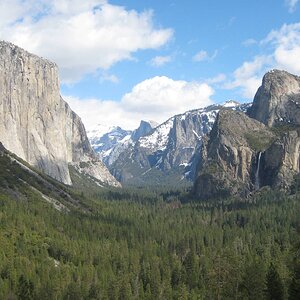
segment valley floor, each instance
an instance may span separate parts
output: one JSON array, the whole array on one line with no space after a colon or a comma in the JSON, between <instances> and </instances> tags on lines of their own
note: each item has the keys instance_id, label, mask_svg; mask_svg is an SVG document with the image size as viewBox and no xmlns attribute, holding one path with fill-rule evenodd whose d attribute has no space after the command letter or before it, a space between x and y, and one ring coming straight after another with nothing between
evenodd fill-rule
<instances>
[{"instance_id":1,"label":"valley floor","mask_svg":"<svg viewBox=\"0 0 300 300\"><path fill-rule=\"evenodd\" d=\"M300 197L296 195L289 197L279 193L269 191L260 193L249 203L231 200L226 203L194 203L182 204L175 196L164 202L162 197L142 192L122 195L128 199L112 200L118 198L118 193L111 192L92 197L86 197L82 194L82 200L89 209L66 212L61 212L40 198L39 194L29 191L26 198L17 200L2 189L0 200L0 299L299 299L300 277L299 223Z\"/></svg>"}]
</instances>

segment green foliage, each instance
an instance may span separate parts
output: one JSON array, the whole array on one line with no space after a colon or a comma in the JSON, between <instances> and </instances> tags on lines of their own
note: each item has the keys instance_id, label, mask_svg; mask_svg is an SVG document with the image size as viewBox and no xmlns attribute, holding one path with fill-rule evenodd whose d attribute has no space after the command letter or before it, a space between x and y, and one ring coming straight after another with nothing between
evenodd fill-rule
<instances>
[{"instance_id":1,"label":"green foliage","mask_svg":"<svg viewBox=\"0 0 300 300\"><path fill-rule=\"evenodd\" d=\"M292 256L293 258L291 263L292 275L292 276L289 288L289 300L293 300L300 299L300 242L299 242L295 244L295 245L291 252L292 252ZM298 230L299 232L299 227Z\"/></svg>"},{"instance_id":2,"label":"green foliage","mask_svg":"<svg viewBox=\"0 0 300 300\"><path fill-rule=\"evenodd\" d=\"M32 281L27 279L26 279L24 275L21 275L18 282L17 290L17 294L20 299L25 300L30 300L34 299L34 285Z\"/></svg>"},{"instance_id":3,"label":"green foliage","mask_svg":"<svg viewBox=\"0 0 300 300\"><path fill-rule=\"evenodd\" d=\"M260 151L260 152L265 150L271 145L274 140L274 136L272 136L272 134L267 135L265 132L261 132L257 131L259 132L250 132L245 135L245 137L250 147L256 151Z\"/></svg>"},{"instance_id":4,"label":"green foliage","mask_svg":"<svg viewBox=\"0 0 300 300\"><path fill-rule=\"evenodd\" d=\"M281 124L277 124L270 129L278 136L281 137L286 133L290 131L296 130L300 129L300 126L296 124L288 123L279 123Z\"/></svg>"},{"instance_id":5,"label":"green foliage","mask_svg":"<svg viewBox=\"0 0 300 300\"><path fill-rule=\"evenodd\" d=\"M294 271L293 271L291 283L289 289L289 299L292 300L300 299L300 265L299 263L295 266L294 267Z\"/></svg>"},{"instance_id":6,"label":"green foliage","mask_svg":"<svg viewBox=\"0 0 300 300\"><path fill-rule=\"evenodd\" d=\"M299 194L288 196L274 191L262 192L248 202L235 199L217 202L183 203L186 191L125 189L121 190L95 190L73 193L67 189L61 190L70 194L81 206L74 206L70 199L59 195L58 188L53 182L52 188L25 173L12 163L2 157L0 175L0 299L207 299L265 299L282 283L285 298L288 292L290 299L299 299L300 282L299 253L299 235L296 230L299 218L300 204ZM71 212L63 213L56 210L25 183L25 179L33 186L69 206ZM277 266L271 273L270 265Z\"/></svg>"},{"instance_id":7,"label":"green foliage","mask_svg":"<svg viewBox=\"0 0 300 300\"><path fill-rule=\"evenodd\" d=\"M266 298L270 300L280 300L284 299L284 286L279 274L276 268L272 262L267 273L266 282L267 287L266 292Z\"/></svg>"}]
</instances>

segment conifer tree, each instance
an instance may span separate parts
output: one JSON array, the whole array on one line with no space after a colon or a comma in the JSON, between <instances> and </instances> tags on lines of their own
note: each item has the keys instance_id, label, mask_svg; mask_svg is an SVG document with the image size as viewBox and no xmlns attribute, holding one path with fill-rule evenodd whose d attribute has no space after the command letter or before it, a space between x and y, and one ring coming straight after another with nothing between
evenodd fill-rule
<instances>
[{"instance_id":1,"label":"conifer tree","mask_svg":"<svg viewBox=\"0 0 300 300\"><path fill-rule=\"evenodd\" d=\"M269 300L280 300L284 299L284 288L283 283L280 277L276 268L273 263L271 263L266 278L266 298Z\"/></svg>"}]
</instances>

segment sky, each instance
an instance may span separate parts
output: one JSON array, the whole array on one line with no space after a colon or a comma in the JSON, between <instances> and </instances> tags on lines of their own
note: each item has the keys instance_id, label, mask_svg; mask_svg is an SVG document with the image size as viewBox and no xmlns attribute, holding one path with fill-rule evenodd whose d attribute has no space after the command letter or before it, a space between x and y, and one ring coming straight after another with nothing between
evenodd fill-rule
<instances>
[{"instance_id":1,"label":"sky","mask_svg":"<svg viewBox=\"0 0 300 300\"><path fill-rule=\"evenodd\" d=\"M92 129L98 124L113 126L118 125L125 129L135 129L141 120L153 120L159 123L174 115L215 103L222 103L230 99L242 102L251 102L265 72L274 68L286 70L300 76L300 0L174 0L52 0L0 0L0 39L11 42L33 53L54 61L58 65L61 84L61 94L71 107L82 119L87 129Z\"/></svg>"}]
</instances>

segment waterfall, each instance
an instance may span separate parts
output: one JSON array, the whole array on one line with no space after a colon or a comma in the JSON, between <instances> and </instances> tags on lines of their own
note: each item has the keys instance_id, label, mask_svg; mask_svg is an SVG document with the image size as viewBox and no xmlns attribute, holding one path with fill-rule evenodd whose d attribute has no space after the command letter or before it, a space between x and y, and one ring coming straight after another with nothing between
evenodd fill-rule
<instances>
[{"instance_id":1,"label":"waterfall","mask_svg":"<svg viewBox=\"0 0 300 300\"><path fill-rule=\"evenodd\" d=\"M259 176L260 166L261 156L261 152L259 152L257 162L257 167L255 175L255 190L258 190L260 187L260 181Z\"/></svg>"}]
</instances>

